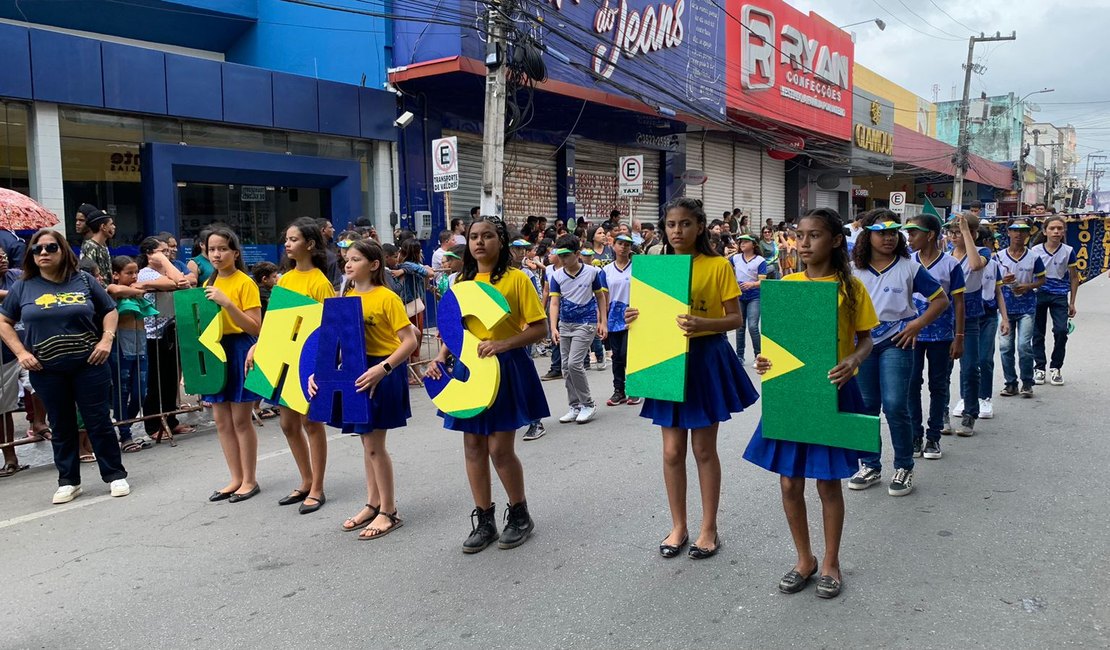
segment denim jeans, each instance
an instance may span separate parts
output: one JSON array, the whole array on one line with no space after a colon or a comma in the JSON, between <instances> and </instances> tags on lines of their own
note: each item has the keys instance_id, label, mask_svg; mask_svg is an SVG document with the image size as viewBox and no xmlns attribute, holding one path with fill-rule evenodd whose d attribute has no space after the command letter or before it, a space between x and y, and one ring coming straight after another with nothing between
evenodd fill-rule
<instances>
[{"instance_id":1,"label":"denim jeans","mask_svg":"<svg viewBox=\"0 0 1110 650\"><path fill-rule=\"evenodd\" d=\"M993 379L995 368L995 356L1000 316L998 312L988 310L988 314L981 319L980 344L980 380L979 399L990 399L993 392Z\"/></svg>"},{"instance_id":2,"label":"denim jeans","mask_svg":"<svg viewBox=\"0 0 1110 650\"><path fill-rule=\"evenodd\" d=\"M612 360L613 380L614 391L625 392L626 378L628 330L623 331L609 332L608 339L613 352Z\"/></svg>"},{"instance_id":3,"label":"denim jeans","mask_svg":"<svg viewBox=\"0 0 1110 650\"><path fill-rule=\"evenodd\" d=\"M561 373L562 369L561 364L561 345L553 345L551 349L551 359L550 372L554 372Z\"/></svg>"},{"instance_id":4,"label":"denim jeans","mask_svg":"<svg viewBox=\"0 0 1110 650\"><path fill-rule=\"evenodd\" d=\"M761 352L760 326L760 300L757 298L752 300L740 302L740 309L744 319L744 325L736 331L736 352L740 361L744 362L745 348L745 328L751 339L754 356L758 356Z\"/></svg>"},{"instance_id":5,"label":"denim jeans","mask_svg":"<svg viewBox=\"0 0 1110 650\"><path fill-rule=\"evenodd\" d=\"M1046 370L1046 338L1047 322L1050 314L1052 319L1053 349L1051 357L1051 362L1048 367L1062 370L1068 337L1067 329L1069 300L1068 295L1056 294L1051 294L1040 291L1037 294L1037 303L1034 322L1034 332L1032 342L1035 363L1034 367L1039 370Z\"/></svg>"},{"instance_id":6,"label":"denim jeans","mask_svg":"<svg viewBox=\"0 0 1110 650\"><path fill-rule=\"evenodd\" d=\"M77 409L81 413L88 436L94 451L102 479L106 483L128 477L123 465L121 451L112 424L109 401L110 374L108 364L95 366L83 363L64 371L44 370L31 372L29 376L35 392L44 403L53 434L51 443L56 467L59 473L58 486L81 485Z\"/></svg>"},{"instance_id":7,"label":"denim jeans","mask_svg":"<svg viewBox=\"0 0 1110 650\"><path fill-rule=\"evenodd\" d=\"M949 405L951 372L953 367L950 357L951 341L922 342L917 341L914 348L914 362L909 397L913 438L919 440L926 437L930 440L936 441L940 439L946 413ZM925 368L928 364L929 412L926 430L923 421L922 393L925 382Z\"/></svg>"},{"instance_id":8,"label":"denim jeans","mask_svg":"<svg viewBox=\"0 0 1110 650\"><path fill-rule=\"evenodd\" d=\"M590 347L591 352L594 354L595 363L603 363L605 359L605 355L603 343L600 337L595 336Z\"/></svg>"},{"instance_id":9,"label":"denim jeans","mask_svg":"<svg viewBox=\"0 0 1110 650\"><path fill-rule=\"evenodd\" d=\"M914 469L913 440L908 389L914 362L914 350L898 348L890 338L875 345L871 354L860 367L857 378L862 394L866 414L877 416L884 412L890 430L891 444L894 451L894 468L899 469ZM861 462L868 467L881 470L881 453L861 456Z\"/></svg>"},{"instance_id":10,"label":"denim jeans","mask_svg":"<svg viewBox=\"0 0 1110 650\"><path fill-rule=\"evenodd\" d=\"M964 347L960 362L960 395L964 402L964 415L977 419L979 415L979 390L981 377L980 360L980 337L981 317L965 319L964 340Z\"/></svg>"},{"instance_id":11,"label":"denim jeans","mask_svg":"<svg viewBox=\"0 0 1110 650\"><path fill-rule=\"evenodd\" d=\"M1002 337L1000 345L1001 361L1005 383L1009 385L1018 383L1020 370L1020 381L1023 386L1033 386L1034 359L1032 346L1034 318L1034 314L1010 314L1010 332L1008 336ZM1016 341L1017 367L1015 369L1015 343Z\"/></svg>"},{"instance_id":12,"label":"denim jeans","mask_svg":"<svg viewBox=\"0 0 1110 650\"><path fill-rule=\"evenodd\" d=\"M146 394L148 367L146 355L131 357L118 354L115 349L108 359L113 381L111 392L113 414L116 421L130 420L138 416ZM132 440L131 424L118 424L120 444L125 444Z\"/></svg>"}]
</instances>

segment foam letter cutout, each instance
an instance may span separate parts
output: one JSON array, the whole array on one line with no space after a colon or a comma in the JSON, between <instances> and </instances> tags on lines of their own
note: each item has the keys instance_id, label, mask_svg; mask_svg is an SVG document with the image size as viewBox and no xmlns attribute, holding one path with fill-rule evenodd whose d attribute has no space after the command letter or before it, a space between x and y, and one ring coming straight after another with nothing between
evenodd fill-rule
<instances>
[{"instance_id":1,"label":"foam letter cutout","mask_svg":"<svg viewBox=\"0 0 1110 650\"><path fill-rule=\"evenodd\" d=\"M177 316L177 335L182 373L187 394L208 395L219 393L224 389L227 377L226 354L221 345L223 317L220 307L207 299L203 287L173 292L175 312Z\"/></svg>"},{"instance_id":2,"label":"foam letter cutout","mask_svg":"<svg viewBox=\"0 0 1110 650\"><path fill-rule=\"evenodd\" d=\"M466 281L455 284L443 297L438 305L437 320L441 339L456 358L455 375L464 370L470 374L466 380L451 377L441 365L442 376L438 381L425 377L424 384L434 404L446 414L462 419L473 417L488 409L496 398L500 381L500 366L497 357L478 358L478 347L481 341L465 327L464 317L472 317L490 331L509 316L510 308L503 295L492 286L483 282Z\"/></svg>"},{"instance_id":3,"label":"foam letter cutout","mask_svg":"<svg viewBox=\"0 0 1110 650\"><path fill-rule=\"evenodd\" d=\"M279 287L274 286L254 354L254 366L245 379L245 387L269 400L278 399L278 403L305 415L309 408L308 400L300 378L301 352L306 340L320 325L323 306L307 296Z\"/></svg>"},{"instance_id":4,"label":"foam letter cutout","mask_svg":"<svg viewBox=\"0 0 1110 650\"><path fill-rule=\"evenodd\" d=\"M762 377L762 435L767 438L822 445L877 453L880 448L879 417L839 411L837 387L829 382L828 373L837 363L837 324L838 284L831 282L764 281L761 286L762 355L771 360L773 368Z\"/></svg>"},{"instance_id":5,"label":"foam letter cutout","mask_svg":"<svg viewBox=\"0 0 1110 650\"><path fill-rule=\"evenodd\" d=\"M323 326L317 331L314 361L302 356L302 366L313 365L318 392L311 400L308 413L309 418L314 421L353 424L370 422L370 391L358 392L354 383L367 369L365 341L363 333L363 321L362 300L357 297L339 297L326 299L323 304Z\"/></svg>"},{"instance_id":6,"label":"foam letter cutout","mask_svg":"<svg viewBox=\"0 0 1110 650\"><path fill-rule=\"evenodd\" d=\"M629 395L678 402L685 400L686 364L689 341L677 324L677 316L689 313L692 260L690 256L646 256L638 256L632 268L630 292L630 306L639 310L639 317L629 325L626 391Z\"/></svg>"}]
</instances>

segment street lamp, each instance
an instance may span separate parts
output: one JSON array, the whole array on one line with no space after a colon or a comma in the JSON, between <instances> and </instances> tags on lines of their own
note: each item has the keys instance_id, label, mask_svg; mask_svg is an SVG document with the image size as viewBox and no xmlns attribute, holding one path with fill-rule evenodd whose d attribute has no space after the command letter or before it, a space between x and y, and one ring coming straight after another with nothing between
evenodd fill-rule
<instances>
[{"instance_id":1,"label":"street lamp","mask_svg":"<svg viewBox=\"0 0 1110 650\"><path fill-rule=\"evenodd\" d=\"M886 24L882 19L878 18L875 18L867 20L861 21L838 27L841 29L845 29L845 28L874 22L881 31L885 30Z\"/></svg>"}]
</instances>

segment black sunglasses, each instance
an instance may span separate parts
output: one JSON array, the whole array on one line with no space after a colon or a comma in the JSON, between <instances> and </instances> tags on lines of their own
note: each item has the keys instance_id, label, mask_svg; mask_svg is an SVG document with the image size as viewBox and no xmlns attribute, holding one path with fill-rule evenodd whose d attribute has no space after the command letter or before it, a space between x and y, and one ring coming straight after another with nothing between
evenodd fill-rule
<instances>
[{"instance_id":1,"label":"black sunglasses","mask_svg":"<svg viewBox=\"0 0 1110 650\"><path fill-rule=\"evenodd\" d=\"M33 255L37 256L41 255L45 252L47 254L54 254L60 251L60 247L58 243L49 243L47 244L38 244L32 247L31 251Z\"/></svg>"}]
</instances>

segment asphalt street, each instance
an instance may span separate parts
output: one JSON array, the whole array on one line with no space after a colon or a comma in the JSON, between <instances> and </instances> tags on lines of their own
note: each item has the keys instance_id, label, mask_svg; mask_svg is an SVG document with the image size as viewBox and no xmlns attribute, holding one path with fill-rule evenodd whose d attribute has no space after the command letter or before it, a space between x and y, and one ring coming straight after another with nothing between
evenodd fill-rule
<instances>
[{"instance_id":1,"label":"asphalt street","mask_svg":"<svg viewBox=\"0 0 1110 650\"><path fill-rule=\"evenodd\" d=\"M469 532L471 503L463 465L461 435L443 430L426 396L414 392L414 417L406 429L389 434L404 527L379 541L362 542L339 527L365 500L360 443L331 431L326 507L311 516L275 504L296 484L296 470L275 420L260 429L260 496L240 504L208 503L206 497L226 482L226 469L212 427L126 458L133 494L114 500L88 464L83 496L63 507L49 504L57 482L46 442L19 451L37 467L0 482L0 533L5 571L0 648L473 648L736 648L741 647L982 648L1110 647L1110 504L1105 477L1110 462L1105 401L1110 388L1110 283L1104 277L1084 286L1065 370L1066 387L1042 386L1033 400L995 397L997 418L980 422L973 439L945 438L943 460L919 460L915 493L894 499L881 487L847 494L843 596L833 601L818 600L812 587L792 597L777 593L777 581L795 560L775 476L740 459L759 416L759 405L723 425L720 446L724 475L720 555L707 561L661 560L656 547L669 528L658 432L631 407L602 407L598 420L585 426L548 424L547 437L519 445L537 534L519 549L464 556L459 546ZM602 402L611 392L611 372L590 372L594 398ZM566 408L562 382L547 382L545 391L555 417ZM692 528L698 526L696 471L690 458ZM811 522L820 516L814 488L809 487ZM499 520L506 497L495 480Z\"/></svg>"}]
</instances>

